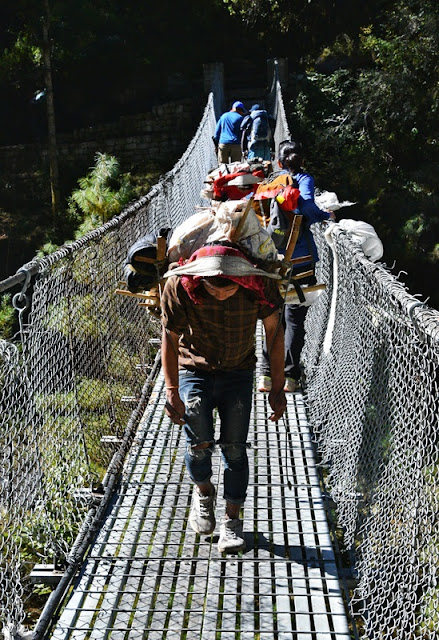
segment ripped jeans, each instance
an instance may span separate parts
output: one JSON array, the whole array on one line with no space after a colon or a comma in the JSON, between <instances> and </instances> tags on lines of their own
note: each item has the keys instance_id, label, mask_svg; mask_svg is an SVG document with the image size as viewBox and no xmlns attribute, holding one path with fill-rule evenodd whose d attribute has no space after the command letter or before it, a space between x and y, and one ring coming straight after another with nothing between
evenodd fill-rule
<instances>
[{"instance_id":1,"label":"ripped jeans","mask_svg":"<svg viewBox=\"0 0 439 640\"><path fill-rule=\"evenodd\" d=\"M180 396L186 407L185 417L186 421L185 428L187 443L185 462L188 473L194 483L201 484L208 482L212 474L211 457L215 447L214 409L217 408L221 424L219 438L216 443L220 446L224 467L224 499L232 504L242 504L246 497L249 474L248 460L246 446L252 402L254 370L238 370L226 372L208 372L200 370L192 371L184 369L179 371L180 385ZM209 447L202 449L192 448L200 443L209 443Z\"/></svg>"}]
</instances>

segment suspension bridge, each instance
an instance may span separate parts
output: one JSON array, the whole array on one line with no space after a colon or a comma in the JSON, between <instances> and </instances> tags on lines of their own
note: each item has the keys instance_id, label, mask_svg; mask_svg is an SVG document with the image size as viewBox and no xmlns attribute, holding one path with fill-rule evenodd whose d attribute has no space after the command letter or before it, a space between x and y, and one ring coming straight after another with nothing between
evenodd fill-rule
<instances>
[{"instance_id":1,"label":"suspension bridge","mask_svg":"<svg viewBox=\"0 0 439 640\"><path fill-rule=\"evenodd\" d=\"M250 487L244 511L247 552L228 558L217 553L215 536L198 537L187 525L192 489L183 471L183 436L164 414L163 378L160 368L159 320L131 298L115 295L128 248L147 231L180 224L203 202L200 195L203 180L216 162L211 138L224 90L214 76L201 124L183 157L146 196L98 229L46 258L32 261L0 285L0 292L19 285L22 290L13 297L20 321L20 343L0 341L0 430L2 463L0 469L0 616L5 638L101 639L258 639L262 640L433 639L439 637L438 424L439 313L414 298L384 264L370 262L354 238L336 225L329 246L322 226L314 229L320 257L318 279L328 285L307 315L307 337L303 354L307 393L289 394L286 418L276 426L268 422L267 398L255 393L250 428ZM267 105L276 119L276 146L289 135L279 79L275 73ZM52 579L53 589L39 618L32 622L28 613L32 582ZM333 519L334 507L345 537L341 547ZM343 548L354 551L355 565L349 568ZM220 463L217 459L214 479L221 496ZM357 578L354 585L344 582L350 569Z\"/></svg>"}]
</instances>

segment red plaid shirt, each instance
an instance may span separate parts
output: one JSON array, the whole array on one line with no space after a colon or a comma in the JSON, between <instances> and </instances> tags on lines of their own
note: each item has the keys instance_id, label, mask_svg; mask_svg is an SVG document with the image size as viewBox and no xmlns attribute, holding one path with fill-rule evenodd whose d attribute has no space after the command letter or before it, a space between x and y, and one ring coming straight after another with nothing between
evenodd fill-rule
<instances>
[{"instance_id":1,"label":"red plaid shirt","mask_svg":"<svg viewBox=\"0 0 439 640\"><path fill-rule=\"evenodd\" d=\"M255 367L256 360L255 349L255 332L257 320L266 318L282 306L282 300L276 283L266 277L266 297L275 307L257 301L254 294L240 286L235 294L222 302L204 291L202 304L193 304L180 282L180 277L169 277L166 283L161 297L162 321L164 327L180 336L179 345L179 368L200 369L208 371L218 370L227 371L235 369L251 369Z\"/></svg>"}]
</instances>

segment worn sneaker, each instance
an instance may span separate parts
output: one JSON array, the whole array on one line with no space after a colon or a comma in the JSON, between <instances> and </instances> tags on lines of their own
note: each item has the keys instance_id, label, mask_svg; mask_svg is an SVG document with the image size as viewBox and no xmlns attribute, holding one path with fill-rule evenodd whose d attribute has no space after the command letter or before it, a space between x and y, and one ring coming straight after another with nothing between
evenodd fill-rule
<instances>
[{"instance_id":1,"label":"worn sneaker","mask_svg":"<svg viewBox=\"0 0 439 640\"><path fill-rule=\"evenodd\" d=\"M221 523L220 528L220 537L218 543L218 549L220 553L236 553L240 551L244 551L246 547L245 539L243 537L243 521L237 518L235 519L228 519L224 518Z\"/></svg>"},{"instance_id":2,"label":"worn sneaker","mask_svg":"<svg viewBox=\"0 0 439 640\"><path fill-rule=\"evenodd\" d=\"M200 492L196 485L193 492L192 503L189 516L189 524L194 531L200 535L208 535L214 532L216 521L214 512L215 508L215 491L213 487L213 494L204 497Z\"/></svg>"},{"instance_id":3,"label":"worn sneaker","mask_svg":"<svg viewBox=\"0 0 439 640\"><path fill-rule=\"evenodd\" d=\"M284 387L284 392L291 393L292 393L296 390L298 386L298 382L294 379L289 377L286 377Z\"/></svg>"},{"instance_id":4,"label":"worn sneaker","mask_svg":"<svg viewBox=\"0 0 439 640\"><path fill-rule=\"evenodd\" d=\"M261 392L267 392L271 391L272 387L272 380L270 376L260 376L258 382L258 391Z\"/></svg>"}]
</instances>

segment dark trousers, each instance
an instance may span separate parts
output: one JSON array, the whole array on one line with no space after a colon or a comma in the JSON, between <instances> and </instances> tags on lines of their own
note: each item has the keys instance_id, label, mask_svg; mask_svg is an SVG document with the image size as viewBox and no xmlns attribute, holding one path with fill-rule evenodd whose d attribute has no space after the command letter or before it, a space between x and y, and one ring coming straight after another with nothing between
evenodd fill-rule
<instances>
[{"instance_id":1,"label":"dark trousers","mask_svg":"<svg viewBox=\"0 0 439 640\"><path fill-rule=\"evenodd\" d=\"M284 372L286 377L292 378L296 380L300 380L301 374L300 358L304 342L305 332L304 325L307 312L309 307L290 305L285 305L282 314L282 319L285 335L285 367ZM261 371L261 375L270 376L270 369L269 356L266 341L264 340L262 352ZM299 284L315 284L316 280L314 276L310 276L299 280Z\"/></svg>"}]
</instances>

